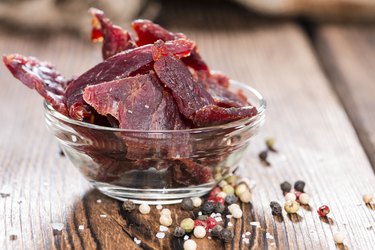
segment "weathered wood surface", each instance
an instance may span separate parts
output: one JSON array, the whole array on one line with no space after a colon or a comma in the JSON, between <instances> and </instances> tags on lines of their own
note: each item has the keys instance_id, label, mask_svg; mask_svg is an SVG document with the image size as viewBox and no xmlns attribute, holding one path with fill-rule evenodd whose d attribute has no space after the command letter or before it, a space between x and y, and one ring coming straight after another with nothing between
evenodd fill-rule
<instances>
[{"instance_id":1,"label":"weathered wood surface","mask_svg":"<svg viewBox=\"0 0 375 250\"><path fill-rule=\"evenodd\" d=\"M213 68L227 72L233 79L248 83L261 91L268 101L267 122L259 136L253 141L241 173L256 181L252 204L243 205L244 219L232 221L236 239L225 245L215 240L197 240L200 249L345 249L372 249L375 244L375 229L368 227L375 224L375 211L361 202L362 193L375 193L375 179L372 169L349 118L321 69L307 38L297 25L289 22L274 23L255 20L246 13L234 6L223 4L214 9L210 6L188 7L164 6L157 21L166 26L186 33L200 45L201 52ZM93 190L68 161L59 155L57 142L45 128L41 98L13 79L0 65L0 112L2 119L0 134L0 190L9 189L10 197L0 198L0 245L2 249L172 249L181 249L181 240L174 240L169 234L163 241L155 238L158 229L158 210L153 206L153 215L142 216L135 212L130 214L121 209L121 203L108 198ZM78 74L100 60L100 49L68 36L54 36L36 39L29 36L18 36L1 33L0 53L18 52L33 55L52 62L67 75ZM307 184L306 191L312 195L311 209L301 209L297 216L284 216L284 220L275 220L270 212L269 204L271 200L284 200L278 185L285 180L292 182L300 179L305 180ZM271 155L272 167L265 167L257 161L257 153L264 148L264 137L275 136L280 153ZM320 220L315 211L320 204L328 204L331 208L330 221ZM340 230L346 234L345 246L335 246L332 233ZM189 214L172 205L174 224ZM52 235L52 222L62 222L65 226L61 235ZM242 232L251 231L250 244L246 245L241 238ZM11 241L8 236L14 231L18 236L17 240ZM250 225L251 221L259 221L260 229ZM133 240L135 236L143 242L139 247ZM272 240L266 237L267 233L276 238ZM84 231L78 230L79 225L84 225ZM103 219L100 214L107 214Z\"/></svg>"},{"instance_id":2,"label":"weathered wood surface","mask_svg":"<svg viewBox=\"0 0 375 250\"><path fill-rule=\"evenodd\" d=\"M375 48L375 26L345 25L327 25L317 29L316 35L316 44L321 56L324 67L327 68L327 73L355 127L359 137L373 166L375 166L375 134L374 130L375 126Z\"/></svg>"}]
</instances>

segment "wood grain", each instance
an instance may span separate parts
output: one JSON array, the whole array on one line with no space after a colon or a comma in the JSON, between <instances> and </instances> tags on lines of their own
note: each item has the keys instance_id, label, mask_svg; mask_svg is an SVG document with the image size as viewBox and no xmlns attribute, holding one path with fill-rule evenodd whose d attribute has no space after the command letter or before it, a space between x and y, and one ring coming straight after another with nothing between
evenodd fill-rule
<instances>
[{"instance_id":1,"label":"wood grain","mask_svg":"<svg viewBox=\"0 0 375 250\"><path fill-rule=\"evenodd\" d=\"M359 137L374 168L375 166L375 114L374 110L375 104L375 25L362 26L356 25L327 25L317 29L316 35L316 44L322 58L323 65L327 68L327 72L331 80L355 127Z\"/></svg>"},{"instance_id":2,"label":"wood grain","mask_svg":"<svg viewBox=\"0 0 375 250\"><path fill-rule=\"evenodd\" d=\"M268 101L267 122L259 136L253 141L240 173L256 181L252 203L242 205L244 218L236 221L232 220L235 237L232 242L225 245L216 240L203 239L197 241L200 249L372 249L375 242L375 231L367 229L367 225L374 225L375 211L361 203L361 194L375 192L375 178L368 160L348 117L324 75L306 37L298 26L290 22L276 23L255 19L237 6L221 3L214 8L210 5L175 5L164 4L157 21L174 30L185 32L200 45L201 52L213 68L227 72L233 79L248 83L261 91ZM0 247L6 249L181 249L182 241L173 239L169 233L163 241L155 238L159 225L158 210L153 206L151 215L142 216L136 212L128 213L121 208L121 203L108 198L92 189L67 160L60 156L56 141L45 128L40 98L15 80L0 65L0 113L3 117L0 133L0 189L9 188L10 197L0 199ZM78 74L99 61L100 49L65 35L35 39L27 35L18 36L1 33L0 53L20 52L51 61L66 75ZM307 181L306 191L312 195L311 207L302 208L297 215L275 218L271 215L269 204L271 200L284 200L278 185L285 180L292 182L301 179ZM265 167L257 161L257 153L265 147L264 139L269 136L275 136L280 154L270 154L271 167ZM315 211L320 204L328 204L331 208L330 221L320 220ZM339 230L346 234L345 247L334 245L332 233ZM174 225L190 214L180 210L177 206L172 206ZM53 235L51 222L64 222L64 229L61 235ZM241 237L244 232L251 232L249 244L245 244ZM11 241L8 236L15 230L18 236L17 240ZM134 236L143 241L139 246L134 241ZM250 222L259 222L260 227L253 226ZM83 232L77 228L81 225L85 226Z\"/></svg>"}]
</instances>

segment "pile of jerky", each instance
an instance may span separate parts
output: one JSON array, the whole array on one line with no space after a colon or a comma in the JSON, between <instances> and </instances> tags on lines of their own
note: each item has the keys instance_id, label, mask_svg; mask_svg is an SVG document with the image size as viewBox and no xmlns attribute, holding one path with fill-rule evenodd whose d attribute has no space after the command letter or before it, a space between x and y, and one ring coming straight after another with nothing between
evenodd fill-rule
<instances>
[{"instance_id":1,"label":"pile of jerky","mask_svg":"<svg viewBox=\"0 0 375 250\"><path fill-rule=\"evenodd\" d=\"M172 33L148 20L135 20L132 25L136 35L136 39L128 32L115 25L98 9L89 9L93 17L92 41L103 41L102 52L104 60L75 79L67 80L49 63L39 61L32 57L25 57L18 54L4 56L3 61L13 75L27 86L36 90L59 112L74 119L100 125L139 130L176 130L217 125L256 115L257 109L250 105L243 94L229 91L229 79L221 73L211 72L206 64L199 55L196 44L181 33Z\"/></svg>"},{"instance_id":2,"label":"pile of jerky","mask_svg":"<svg viewBox=\"0 0 375 250\"><path fill-rule=\"evenodd\" d=\"M130 33L115 25L99 9L89 9L93 17L92 40L103 42L102 53L104 60L75 79L66 80L51 64L17 54L3 56L4 63L13 75L31 89L35 90L60 113L73 119L98 125L125 129L146 131L153 130L179 130L217 125L256 115L257 111L246 99L242 92L234 93L229 90L229 79L222 74L210 71L198 52L196 44L183 34L170 32L148 20L135 20L132 25L136 35L135 39ZM104 130L93 130L73 124L68 124L80 135L76 138L84 138L84 143L77 142L70 146L90 157L93 163L78 166L85 176L94 181L135 188L170 188L208 183L212 181L214 167L225 161L236 148L235 142L231 147L222 136L226 134L219 135L208 131L203 138L193 138L188 132L159 134L131 132L112 133ZM67 140L63 131L56 135L62 140Z\"/></svg>"}]
</instances>

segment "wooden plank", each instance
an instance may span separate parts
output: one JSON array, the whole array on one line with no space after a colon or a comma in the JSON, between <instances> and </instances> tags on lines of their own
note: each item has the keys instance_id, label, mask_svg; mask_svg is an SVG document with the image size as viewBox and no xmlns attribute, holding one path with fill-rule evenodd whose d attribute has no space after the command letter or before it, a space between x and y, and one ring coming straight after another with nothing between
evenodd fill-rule
<instances>
[{"instance_id":1,"label":"wooden plank","mask_svg":"<svg viewBox=\"0 0 375 250\"><path fill-rule=\"evenodd\" d=\"M362 26L356 25L326 25L318 29L317 33L317 47L321 55L323 63L332 82L354 125L373 167L375 167L375 115L374 111L375 105L375 25Z\"/></svg>"},{"instance_id":2,"label":"wooden plank","mask_svg":"<svg viewBox=\"0 0 375 250\"><path fill-rule=\"evenodd\" d=\"M374 224L374 211L361 204L361 193L373 192L375 188L375 179L369 163L346 114L333 93L319 66L306 38L297 26L288 22L279 24L256 21L238 7L222 3L213 9L211 5L187 6L164 6L158 21L173 29L185 32L197 41L204 56L212 67L226 72L233 78L250 84L260 90L268 100L267 122L261 134L253 141L241 173L257 182L251 204L243 205L244 219L232 221L236 238L231 243L224 245L215 240L197 240L200 249L274 249L336 249L331 233L340 230L346 234L346 247L353 249L371 249L375 243L374 230L368 230L365 225ZM158 211L153 207L153 216L142 216L135 212L127 213L121 209L121 204L94 191L67 160L59 156L57 143L45 128L40 98L10 77L1 65L0 96L3 121L0 132L0 189L9 187L10 197L0 199L0 237L0 245L7 249L52 249L90 249L94 248L111 249L181 249L182 240L173 240L169 234L164 240L156 240L155 236L158 226ZM65 36L52 37L34 40L27 36L18 37L1 33L0 53L18 52L37 56L55 63L66 75L77 74L99 61L99 49ZM283 199L278 184L285 180L293 182L301 178L307 182L306 191L312 195L311 211L302 208L297 217L284 215L283 220L277 220L270 214L269 201ZM272 167L263 167L257 160L257 153L264 148L264 138L268 136L275 136L280 153L271 155ZM318 218L315 209L322 204L328 204L332 210L330 217L334 224L328 224ZM53 235L51 225L54 221L64 223L63 235ZM174 223L189 215L172 206ZM241 241L242 232L251 232L250 246ZM9 234L14 230L18 231L18 240L9 241ZM143 242L139 247L133 240L135 236ZM261 223L259 228L250 225L254 221ZM274 236L275 240L267 239L267 233ZM84 225L84 231L78 230L79 225ZM107 214L105 219L100 214Z\"/></svg>"}]
</instances>

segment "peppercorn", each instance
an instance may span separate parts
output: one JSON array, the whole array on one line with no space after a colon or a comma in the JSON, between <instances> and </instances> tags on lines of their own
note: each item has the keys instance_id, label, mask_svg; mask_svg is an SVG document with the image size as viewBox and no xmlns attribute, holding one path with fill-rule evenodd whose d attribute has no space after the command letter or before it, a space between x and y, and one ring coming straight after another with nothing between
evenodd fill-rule
<instances>
[{"instance_id":1,"label":"peppercorn","mask_svg":"<svg viewBox=\"0 0 375 250\"><path fill-rule=\"evenodd\" d=\"M251 195L250 191L245 191L247 192L243 192L239 197L241 201L241 202L245 203L249 203L251 199Z\"/></svg>"},{"instance_id":2,"label":"peppercorn","mask_svg":"<svg viewBox=\"0 0 375 250\"><path fill-rule=\"evenodd\" d=\"M333 238L336 244L343 244L344 238L345 240L345 235L341 232L337 232L333 234Z\"/></svg>"},{"instance_id":3,"label":"peppercorn","mask_svg":"<svg viewBox=\"0 0 375 250\"><path fill-rule=\"evenodd\" d=\"M184 198L181 203L181 208L184 210L189 211L193 210L194 206L193 202L191 198Z\"/></svg>"},{"instance_id":4,"label":"peppercorn","mask_svg":"<svg viewBox=\"0 0 375 250\"><path fill-rule=\"evenodd\" d=\"M215 204L215 208L214 209L215 213L223 213L225 209L225 205L222 203L218 202Z\"/></svg>"},{"instance_id":5,"label":"peppercorn","mask_svg":"<svg viewBox=\"0 0 375 250\"><path fill-rule=\"evenodd\" d=\"M235 193L238 197L239 196L243 193L249 191L249 190L248 186L244 183L240 183L242 184L237 185L235 189Z\"/></svg>"},{"instance_id":6,"label":"peppercorn","mask_svg":"<svg viewBox=\"0 0 375 250\"><path fill-rule=\"evenodd\" d=\"M284 193L289 193L291 191L292 187L292 185L288 182L286 181L280 184L281 189L283 192Z\"/></svg>"},{"instance_id":7,"label":"peppercorn","mask_svg":"<svg viewBox=\"0 0 375 250\"><path fill-rule=\"evenodd\" d=\"M222 197L216 197L214 201L215 203L219 203L224 204L225 202L224 198Z\"/></svg>"},{"instance_id":8,"label":"peppercorn","mask_svg":"<svg viewBox=\"0 0 375 250\"><path fill-rule=\"evenodd\" d=\"M243 213L241 209L240 208L236 208L232 210L231 213L234 218L238 219L242 217Z\"/></svg>"},{"instance_id":9,"label":"peppercorn","mask_svg":"<svg viewBox=\"0 0 375 250\"><path fill-rule=\"evenodd\" d=\"M175 227L173 235L175 235L173 236L180 238L178 237L183 237L185 235L185 231L182 227L178 226L176 227Z\"/></svg>"},{"instance_id":10,"label":"peppercorn","mask_svg":"<svg viewBox=\"0 0 375 250\"><path fill-rule=\"evenodd\" d=\"M181 221L180 226L181 227L185 230L186 233L190 233L194 228L195 222L190 218L186 218Z\"/></svg>"},{"instance_id":11,"label":"peppercorn","mask_svg":"<svg viewBox=\"0 0 375 250\"><path fill-rule=\"evenodd\" d=\"M159 220L160 224L167 227L171 226L173 222L171 216L165 215L161 215L160 219Z\"/></svg>"},{"instance_id":12,"label":"peppercorn","mask_svg":"<svg viewBox=\"0 0 375 250\"><path fill-rule=\"evenodd\" d=\"M129 212L135 209L135 205L133 201L129 200L125 200L127 201L124 201L123 206L124 209Z\"/></svg>"},{"instance_id":13,"label":"peppercorn","mask_svg":"<svg viewBox=\"0 0 375 250\"><path fill-rule=\"evenodd\" d=\"M208 230L213 228L217 225L217 221L213 218L209 217L208 219L207 217L206 224L206 229Z\"/></svg>"},{"instance_id":14,"label":"peppercorn","mask_svg":"<svg viewBox=\"0 0 375 250\"><path fill-rule=\"evenodd\" d=\"M149 205L145 203L142 203L139 207L139 209L140 213L145 214L149 214L151 209Z\"/></svg>"},{"instance_id":15,"label":"peppercorn","mask_svg":"<svg viewBox=\"0 0 375 250\"><path fill-rule=\"evenodd\" d=\"M298 199L301 204L306 205L308 204L310 200L310 196L309 195L305 193L301 193L299 197L299 199Z\"/></svg>"},{"instance_id":16,"label":"peppercorn","mask_svg":"<svg viewBox=\"0 0 375 250\"><path fill-rule=\"evenodd\" d=\"M363 200L365 203L366 204L370 204L372 202L373 198L373 196L369 194L365 194L364 196L363 194Z\"/></svg>"},{"instance_id":17,"label":"peppercorn","mask_svg":"<svg viewBox=\"0 0 375 250\"><path fill-rule=\"evenodd\" d=\"M225 198L227 195L227 194L221 191L222 192L220 192L215 196L218 197L222 197L224 200Z\"/></svg>"},{"instance_id":18,"label":"peppercorn","mask_svg":"<svg viewBox=\"0 0 375 250\"><path fill-rule=\"evenodd\" d=\"M207 215L199 215L197 218L197 220L204 221L206 221L208 217Z\"/></svg>"},{"instance_id":19,"label":"peppercorn","mask_svg":"<svg viewBox=\"0 0 375 250\"><path fill-rule=\"evenodd\" d=\"M225 202L229 205L236 203L238 200L238 198L234 195L227 195L225 198Z\"/></svg>"},{"instance_id":20,"label":"peppercorn","mask_svg":"<svg viewBox=\"0 0 375 250\"><path fill-rule=\"evenodd\" d=\"M194 229L193 233L196 238L200 239L205 237L206 235L206 231L205 227L201 226L196 226Z\"/></svg>"},{"instance_id":21,"label":"peppercorn","mask_svg":"<svg viewBox=\"0 0 375 250\"><path fill-rule=\"evenodd\" d=\"M318 216L324 217L328 215L330 211L330 208L326 205L322 205L322 206L318 208L317 213L320 215Z\"/></svg>"},{"instance_id":22,"label":"peppercorn","mask_svg":"<svg viewBox=\"0 0 375 250\"><path fill-rule=\"evenodd\" d=\"M204 202L201 208L202 213L207 215L212 213L213 212L215 207L215 203L213 202L208 201Z\"/></svg>"},{"instance_id":23,"label":"peppercorn","mask_svg":"<svg viewBox=\"0 0 375 250\"><path fill-rule=\"evenodd\" d=\"M200 207L202 203L202 199L198 197L193 197L195 198L192 198L194 208L195 207Z\"/></svg>"},{"instance_id":24,"label":"peppercorn","mask_svg":"<svg viewBox=\"0 0 375 250\"><path fill-rule=\"evenodd\" d=\"M240 209L240 206L237 204L232 204L228 206L228 210L231 214L232 212L232 211L236 209Z\"/></svg>"},{"instance_id":25,"label":"peppercorn","mask_svg":"<svg viewBox=\"0 0 375 250\"><path fill-rule=\"evenodd\" d=\"M287 193L285 196L285 200L288 201L288 200L295 201L296 201L296 195L293 193Z\"/></svg>"},{"instance_id":26,"label":"peppercorn","mask_svg":"<svg viewBox=\"0 0 375 250\"><path fill-rule=\"evenodd\" d=\"M211 190L209 194L209 197L216 197L217 194L222 191L220 187L217 186Z\"/></svg>"},{"instance_id":27,"label":"peppercorn","mask_svg":"<svg viewBox=\"0 0 375 250\"><path fill-rule=\"evenodd\" d=\"M294 187L295 191L298 191L303 193L304 192L305 182L300 180L296 182L295 181Z\"/></svg>"},{"instance_id":28,"label":"peppercorn","mask_svg":"<svg viewBox=\"0 0 375 250\"><path fill-rule=\"evenodd\" d=\"M218 186L221 188L222 188L227 185L228 185L228 182L224 180L223 180L219 182Z\"/></svg>"},{"instance_id":29,"label":"peppercorn","mask_svg":"<svg viewBox=\"0 0 375 250\"><path fill-rule=\"evenodd\" d=\"M229 185L227 185L223 187L223 192L227 194L227 195L231 195L234 194L234 190L233 186Z\"/></svg>"},{"instance_id":30,"label":"peppercorn","mask_svg":"<svg viewBox=\"0 0 375 250\"><path fill-rule=\"evenodd\" d=\"M270 206L272 210L272 214L278 216L282 214L282 209L281 205L277 202L275 201L271 201Z\"/></svg>"},{"instance_id":31,"label":"peppercorn","mask_svg":"<svg viewBox=\"0 0 375 250\"><path fill-rule=\"evenodd\" d=\"M234 175L230 175L230 176L226 178L226 180L229 184L234 185L236 182L237 178L238 177Z\"/></svg>"},{"instance_id":32,"label":"peppercorn","mask_svg":"<svg viewBox=\"0 0 375 250\"><path fill-rule=\"evenodd\" d=\"M268 151L267 150L263 150L265 151L260 152L258 156L259 156L260 160L267 166L270 166L271 165L269 161L267 159L268 155Z\"/></svg>"},{"instance_id":33,"label":"peppercorn","mask_svg":"<svg viewBox=\"0 0 375 250\"><path fill-rule=\"evenodd\" d=\"M220 239L221 239L225 242L229 242L232 241L233 235L231 231L232 230L226 229L222 229L220 232L220 237L219 235Z\"/></svg>"},{"instance_id":34,"label":"peppercorn","mask_svg":"<svg viewBox=\"0 0 375 250\"><path fill-rule=\"evenodd\" d=\"M197 245L195 241L191 239L189 239L185 241L183 245L183 249L186 250L195 250L197 249Z\"/></svg>"},{"instance_id":35,"label":"peppercorn","mask_svg":"<svg viewBox=\"0 0 375 250\"><path fill-rule=\"evenodd\" d=\"M287 213L292 214L297 213L298 209L299 211L300 206L298 202L290 200L287 200L284 205L284 208Z\"/></svg>"},{"instance_id":36,"label":"peppercorn","mask_svg":"<svg viewBox=\"0 0 375 250\"><path fill-rule=\"evenodd\" d=\"M211 236L218 238L220 237L220 233L223 229L224 228L220 225L216 225L215 228L214 226L211 232Z\"/></svg>"},{"instance_id":37,"label":"peppercorn","mask_svg":"<svg viewBox=\"0 0 375 250\"><path fill-rule=\"evenodd\" d=\"M194 219L194 227L200 226L204 226L205 227L206 226L206 222L196 219L195 221Z\"/></svg>"},{"instance_id":38,"label":"peppercorn","mask_svg":"<svg viewBox=\"0 0 375 250\"><path fill-rule=\"evenodd\" d=\"M269 150L275 152L276 152L278 151L274 148L275 140L274 138L268 138L266 141L266 145Z\"/></svg>"}]
</instances>

